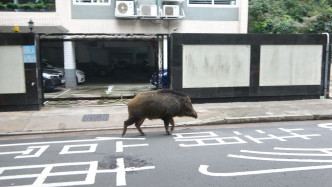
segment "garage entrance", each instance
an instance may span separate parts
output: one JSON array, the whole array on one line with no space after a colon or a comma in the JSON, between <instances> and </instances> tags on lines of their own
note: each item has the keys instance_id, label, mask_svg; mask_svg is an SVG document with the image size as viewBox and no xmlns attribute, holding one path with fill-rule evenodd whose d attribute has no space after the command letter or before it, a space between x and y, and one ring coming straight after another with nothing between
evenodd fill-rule
<instances>
[{"instance_id":1,"label":"garage entrance","mask_svg":"<svg viewBox=\"0 0 332 187\"><path fill-rule=\"evenodd\" d=\"M98 104L117 102L122 99L131 98L140 92L158 89L159 84L151 85L151 79L159 80L159 72L162 68L163 60L163 52L162 48L163 36L157 36L153 35L149 36L143 35L132 36L122 35L70 35L70 39L61 35L42 35L40 38L40 54L42 65L42 69L46 71L51 70L59 71L64 74L62 79L65 79L65 57L66 49L64 49L64 42L70 41L74 44L73 52L76 68L76 77L77 85L73 88L68 88L65 84L61 86L54 85L54 88L44 89L44 95L45 105L56 104Z\"/></svg>"}]
</instances>

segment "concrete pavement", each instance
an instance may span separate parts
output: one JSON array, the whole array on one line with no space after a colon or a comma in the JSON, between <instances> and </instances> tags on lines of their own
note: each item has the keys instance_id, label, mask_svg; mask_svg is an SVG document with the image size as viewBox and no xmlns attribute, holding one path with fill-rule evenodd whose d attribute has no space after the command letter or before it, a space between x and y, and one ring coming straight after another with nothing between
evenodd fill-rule
<instances>
[{"instance_id":1,"label":"concrete pavement","mask_svg":"<svg viewBox=\"0 0 332 187\"><path fill-rule=\"evenodd\" d=\"M0 135L10 135L25 134L44 133L65 132L91 130L122 129L123 121L127 119L128 115L127 110L127 105L121 105L92 106L60 107L45 107L39 111L0 112ZM177 117L174 119L177 126L224 124L240 123L261 122L288 121L297 120L307 120L332 119L332 100L328 99L311 99L309 100L277 101L251 102L217 103L194 104L193 105L198 114L198 119L183 117ZM143 127L162 127L164 123L160 120L147 120L143 123ZM136 128L133 124L130 128Z\"/></svg>"}]
</instances>

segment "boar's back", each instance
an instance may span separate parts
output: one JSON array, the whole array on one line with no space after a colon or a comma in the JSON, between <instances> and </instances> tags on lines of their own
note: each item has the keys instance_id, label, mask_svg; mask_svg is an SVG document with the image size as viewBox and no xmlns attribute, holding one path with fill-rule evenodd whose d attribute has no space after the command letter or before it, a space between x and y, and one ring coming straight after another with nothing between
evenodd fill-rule
<instances>
[{"instance_id":1,"label":"boar's back","mask_svg":"<svg viewBox=\"0 0 332 187\"><path fill-rule=\"evenodd\" d=\"M138 118L161 119L165 117L172 117L177 115L181 113L183 109L184 104L184 100L185 100L187 96L181 93L175 92L171 90L160 90L156 91L146 92L139 94L133 99L128 103L128 111L130 116L134 116Z\"/></svg>"}]
</instances>

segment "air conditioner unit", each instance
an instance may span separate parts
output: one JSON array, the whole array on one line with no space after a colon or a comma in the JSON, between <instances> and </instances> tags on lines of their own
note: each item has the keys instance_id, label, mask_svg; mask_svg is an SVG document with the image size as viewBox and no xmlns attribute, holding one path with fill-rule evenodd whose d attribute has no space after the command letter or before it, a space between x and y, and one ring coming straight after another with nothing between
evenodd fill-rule
<instances>
[{"instance_id":1,"label":"air conditioner unit","mask_svg":"<svg viewBox=\"0 0 332 187\"><path fill-rule=\"evenodd\" d=\"M166 17L179 17L180 15L180 9L179 5L164 5L163 8L163 16Z\"/></svg>"},{"instance_id":2,"label":"air conditioner unit","mask_svg":"<svg viewBox=\"0 0 332 187\"><path fill-rule=\"evenodd\" d=\"M134 14L134 2L132 1L116 1L115 15L116 17L120 17L133 16Z\"/></svg>"},{"instance_id":3,"label":"air conditioner unit","mask_svg":"<svg viewBox=\"0 0 332 187\"><path fill-rule=\"evenodd\" d=\"M139 9L140 15L140 16L149 17L156 17L157 15L157 5L140 5Z\"/></svg>"}]
</instances>

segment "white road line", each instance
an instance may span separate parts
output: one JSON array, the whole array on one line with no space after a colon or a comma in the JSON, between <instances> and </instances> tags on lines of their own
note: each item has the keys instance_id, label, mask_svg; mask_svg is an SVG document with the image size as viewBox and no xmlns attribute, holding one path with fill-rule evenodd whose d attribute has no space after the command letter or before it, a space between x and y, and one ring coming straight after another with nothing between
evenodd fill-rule
<instances>
[{"instance_id":1,"label":"white road line","mask_svg":"<svg viewBox=\"0 0 332 187\"><path fill-rule=\"evenodd\" d=\"M256 160L273 161L290 162L304 162L321 163L332 163L332 160L323 160L307 159L290 159L274 158L257 157L250 156L238 155L229 154L228 157L244 159Z\"/></svg>"},{"instance_id":2,"label":"white road line","mask_svg":"<svg viewBox=\"0 0 332 187\"><path fill-rule=\"evenodd\" d=\"M69 89L61 93L60 94L53 97L51 98L56 98L66 93L72 89ZM45 104L49 102L47 101L45 102L43 103Z\"/></svg>"},{"instance_id":3,"label":"white road line","mask_svg":"<svg viewBox=\"0 0 332 187\"><path fill-rule=\"evenodd\" d=\"M261 130L257 130L255 131L261 134L264 134L267 133Z\"/></svg>"},{"instance_id":4,"label":"white road line","mask_svg":"<svg viewBox=\"0 0 332 187\"><path fill-rule=\"evenodd\" d=\"M0 145L0 147L20 146L31 145L36 145L53 144L70 143L90 142L102 141L113 140L145 140L145 138L130 138L112 137L97 137L94 139L88 139L76 140L58 141L39 142L22 143L12 144L4 144Z\"/></svg>"},{"instance_id":5,"label":"white road line","mask_svg":"<svg viewBox=\"0 0 332 187\"><path fill-rule=\"evenodd\" d=\"M256 154L272 155L287 156L311 156L328 157L326 156L332 157L332 153L319 154L311 153L292 153L276 152L263 152L257 151L245 150L241 150L240 152Z\"/></svg>"},{"instance_id":6,"label":"white road line","mask_svg":"<svg viewBox=\"0 0 332 187\"><path fill-rule=\"evenodd\" d=\"M94 153L96 151L98 144L80 144L78 145L65 145L62 150L59 154L61 155L62 154L73 154L90 153ZM72 149L73 147L77 148L78 147L87 147L90 149L86 150L80 150L70 151L71 147Z\"/></svg>"},{"instance_id":7,"label":"white road line","mask_svg":"<svg viewBox=\"0 0 332 187\"><path fill-rule=\"evenodd\" d=\"M0 181L5 180L10 180L32 178L36 178L32 185L33 186L64 186L83 185L94 184L95 180L96 174L103 173L116 173L116 186L122 186L126 185L126 172L146 170L155 169L155 166L134 167L130 167L126 168L124 162L124 158L117 158L117 168L114 169L98 170L98 161L83 162L65 163L61 163L40 165L18 166L4 167L0 167L0 177ZM75 175L86 175L85 179L80 181L76 181L53 183L43 183L49 177L72 176ZM41 173L24 174L16 175L9 175L1 176L5 172L10 172L14 170L17 171L23 170L27 171L35 168L42 169ZM57 172L52 172L52 168L58 168L72 166L86 166L88 167L84 170L77 170Z\"/></svg>"},{"instance_id":8,"label":"white road line","mask_svg":"<svg viewBox=\"0 0 332 187\"><path fill-rule=\"evenodd\" d=\"M243 135L241 133L237 131L233 131L234 134L239 135Z\"/></svg>"},{"instance_id":9,"label":"white road line","mask_svg":"<svg viewBox=\"0 0 332 187\"><path fill-rule=\"evenodd\" d=\"M123 148L126 147L137 147L144 146L148 146L148 144L138 144L124 145L122 141L116 141L116 152L123 152Z\"/></svg>"},{"instance_id":10,"label":"white road line","mask_svg":"<svg viewBox=\"0 0 332 187\"><path fill-rule=\"evenodd\" d=\"M332 123L326 123L322 124L318 124L318 127L324 128L328 128L328 129L332 130Z\"/></svg>"},{"instance_id":11,"label":"white road line","mask_svg":"<svg viewBox=\"0 0 332 187\"><path fill-rule=\"evenodd\" d=\"M286 168L274 169L260 170L250 171L238 172L220 173L215 173L207 171L207 170L209 166L207 165L200 165L199 170L199 172L205 175L211 176L222 177L244 176L249 175L268 174L275 173L287 172L298 171L317 170L322 169L331 169L332 167L332 165L313 166L302 167Z\"/></svg>"},{"instance_id":12,"label":"white road line","mask_svg":"<svg viewBox=\"0 0 332 187\"><path fill-rule=\"evenodd\" d=\"M332 151L332 148L286 148L276 147L273 149L278 150L283 150L298 151L321 151L323 152L328 151Z\"/></svg>"},{"instance_id":13,"label":"white road line","mask_svg":"<svg viewBox=\"0 0 332 187\"><path fill-rule=\"evenodd\" d=\"M108 85L108 89L104 92L106 92L106 94L110 94L111 93L114 86L110 85L109 87Z\"/></svg>"}]
</instances>

